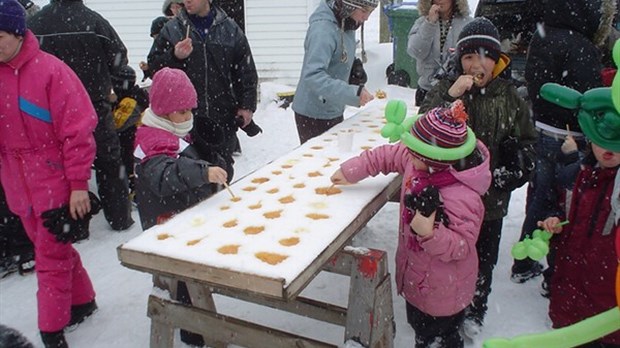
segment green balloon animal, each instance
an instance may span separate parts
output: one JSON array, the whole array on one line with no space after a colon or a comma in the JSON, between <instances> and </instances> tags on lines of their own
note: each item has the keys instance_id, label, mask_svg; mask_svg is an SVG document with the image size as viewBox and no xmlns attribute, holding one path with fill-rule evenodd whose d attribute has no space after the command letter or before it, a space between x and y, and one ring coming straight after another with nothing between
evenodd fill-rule
<instances>
[{"instance_id":1,"label":"green balloon animal","mask_svg":"<svg viewBox=\"0 0 620 348\"><path fill-rule=\"evenodd\" d=\"M381 130L381 135L386 138L391 142L401 141L405 145L412 150L425 156L436 160L447 161L457 160L465 157L474 151L476 144L476 138L474 132L467 126L467 138L464 144L454 148L442 148L428 144L417 138L410 133L412 127L420 115L408 118L406 118L407 108L405 101L395 99L388 101L385 110L386 123ZM462 113L466 119L467 116L464 111L464 107L461 101L457 100L452 106L453 112L458 113Z\"/></svg>"},{"instance_id":2,"label":"green balloon animal","mask_svg":"<svg viewBox=\"0 0 620 348\"><path fill-rule=\"evenodd\" d=\"M566 108L578 110L578 120L584 134L594 143L615 152L620 152L620 102L620 75L618 72L615 77L611 88L597 88L589 90L582 94L569 88L551 83L543 85L539 94L546 100ZM590 342L620 329L620 308L617 306L604 312L569 326L543 333L518 336L510 339L504 338L493 338L485 340L483 344L483 348L571 348ZM620 66L620 39L615 44L613 50L613 56L616 66ZM620 268L616 282L616 296L620 298ZM522 250L517 250L518 256L523 256ZM539 256L535 251L535 257Z\"/></svg>"}]
</instances>

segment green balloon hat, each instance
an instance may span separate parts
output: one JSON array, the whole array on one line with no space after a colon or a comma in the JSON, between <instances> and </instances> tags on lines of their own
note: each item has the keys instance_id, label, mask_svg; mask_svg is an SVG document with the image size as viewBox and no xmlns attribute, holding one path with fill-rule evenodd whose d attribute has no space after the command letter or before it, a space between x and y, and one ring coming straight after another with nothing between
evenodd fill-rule
<instances>
[{"instance_id":1,"label":"green balloon hat","mask_svg":"<svg viewBox=\"0 0 620 348\"><path fill-rule=\"evenodd\" d=\"M610 151L620 152L620 74L616 73L611 88L598 88L587 91L583 94L569 88L555 84L546 84L541 87L540 94L545 100L569 109L578 110L578 120L584 134L594 143ZM575 347L593 341L620 329L620 307L614 306L613 308L568 326L546 332L522 335L512 338L491 338L484 340L483 348L564 348ZM545 248L538 242L534 245L524 245L512 251L514 257L533 257L537 258ZM615 44L613 50L613 56L616 66L620 66L620 39ZM547 239L547 236L538 234L540 239Z\"/></svg>"},{"instance_id":2,"label":"green balloon hat","mask_svg":"<svg viewBox=\"0 0 620 348\"><path fill-rule=\"evenodd\" d=\"M434 146L423 141L411 134L410 130L421 115L406 118L407 108L406 103L401 100L389 100L385 109L385 117L387 122L381 130L381 135L386 138L391 142L400 141L413 151L425 157L439 161L455 161L464 158L473 152L476 146L476 138L474 132L467 126L467 139L462 145L452 148L445 148ZM457 100L451 107L453 113L462 113L465 121L467 116L461 101Z\"/></svg>"},{"instance_id":3,"label":"green balloon hat","mask_svg":"<svg viewBox=\"0 0 620 348\"><path fill-rule=\"evenodd\" d=\"M583 133L595 144L605 149L615 152L620 152L620 74L616 74L611 88L600 87L589 90L582 94L576 90L554 83L547 83L542 86L540 90L540 94L543 99L567 109L578 110L578 121ZM614 45L613 54L616 65L620 65L620 40Z\"/></svg>"}]
</instances>

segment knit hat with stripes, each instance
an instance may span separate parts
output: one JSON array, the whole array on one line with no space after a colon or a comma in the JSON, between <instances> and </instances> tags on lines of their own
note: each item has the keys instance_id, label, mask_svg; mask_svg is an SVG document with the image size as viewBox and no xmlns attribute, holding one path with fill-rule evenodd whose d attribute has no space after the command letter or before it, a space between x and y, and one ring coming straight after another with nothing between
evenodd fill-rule
<instances>
[{"instance_id":1,"label":"knit hat with stripes","mask_svg":"<svg viewBox=\"0 0 620 348\"><path fill-rule=\"evenodd\" d=\"M457 103L450 108L445 108L439 107L432 109L422 116L418 118L411 129L411 134L425 143L436 147L445 148L456 148L465 144L468 134L466 122L468 116L465 112L462 103ZM430 158L429 155L418 149L412 151L413 155L428 165L435 168L444 168L456 162L457 161L441 161Z\"/></svg>"},{"instance_id":2,"label":"knit hat with stripes","mask_svg":"<svg viewBox=\"0 0 620 348\"><path fill-rule=\"evenodd\" d=\"M464 54L475 53L483 54L491 58L496 62L499 60L501 50L501 46L499 38L499 32L493 23L485 17L477 17L463 28L460 34L456 46L458 61L460 67L460 59Z\"/></svg>"}]
</instances>

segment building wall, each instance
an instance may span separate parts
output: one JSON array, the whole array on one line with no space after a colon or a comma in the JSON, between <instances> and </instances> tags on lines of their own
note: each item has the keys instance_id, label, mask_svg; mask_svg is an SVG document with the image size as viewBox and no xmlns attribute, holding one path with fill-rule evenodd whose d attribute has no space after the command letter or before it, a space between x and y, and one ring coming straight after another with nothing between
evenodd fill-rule
<instances>
[{"instance_id":1,"label":"building wall","mask_svg":"<svg viewBox=\"0 0 620 348\"><path fill-rule=\"evenodd\" d=\"M303 46L309 17L317 6L320 0L245 0L246 6L246 32L253 54L261 81L272 81L293 86L297 84L302 66L304 51Z\"/></svg>"},{"instance_id":2,"label":"building wall","mask_svg":"<svg viewBox=\"0 0 620 348\"><path fill-rule=\"evenodd\" d=\"M261 81L272 81L293 86L297 84L301 69L303 58L303 44L308 24L308 18L321 0L245 0L245 30L250 44ZM84 0L86 5L99 13L111 23L128 49L129 64L136 70L140 80L141 74L138 66L139 62L146 59L152 43L150 35L150 26L153 19L162 15L161 8L164 0ZM42 7L49 1L41 0L33 1Z\"/></svg>"},{"instance_id":3,"label":"building wall","mask_svg":"<svg viewBox=\"0 0 620 348\"><path fill-rule=\"evenodd\" d=\"M152 20L157 17L163 15L162 10L163 0L84 0L85 5L99 13L110 22L117 32L128 49L128 53L129 65L133 67L136 71L138 76L138 82L141 78L142 74L138 66L140 61L145 61L150 50L153 41L150 35L150 28Z\"/></svg>"}]
</instances>

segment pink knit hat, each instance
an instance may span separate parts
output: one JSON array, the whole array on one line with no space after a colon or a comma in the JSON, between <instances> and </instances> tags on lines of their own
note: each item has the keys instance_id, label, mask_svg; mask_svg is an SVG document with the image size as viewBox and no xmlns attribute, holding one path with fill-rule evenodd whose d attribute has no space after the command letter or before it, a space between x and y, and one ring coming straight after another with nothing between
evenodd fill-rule
<instances>
[{"instance_id":1,"label":"pink knit hat","mask_svg":"<svg viewBox=\"0 0 620 348\"><path fill-rule=\"evenodd\" d=\"M156 72L149 92L150 106L151 110L157 115L162 116L178 111L197 108L197 94L194 87L184 71L166 67Z\"/></svg>"},{"instance_id":2,"label":"pink knit hat","mask_svg":"<svg viewBox=\"0 0 620 348\"><path fill-rule=\"evenodd\" d=\"M456 148L463 145L468 138L466 121L468 117L464 109L463 103L459 100L453 104L451 108L443 108L439 107L432 109L422 116L418 118L411 129L412 135L424 142L435 147L446 148ZM424 152L416 149L413 153L417 158L431 166L437 168L447 167L457 161L442 161L430 158L428 154L422 153Z\"/></svg>"}]
</instances>

